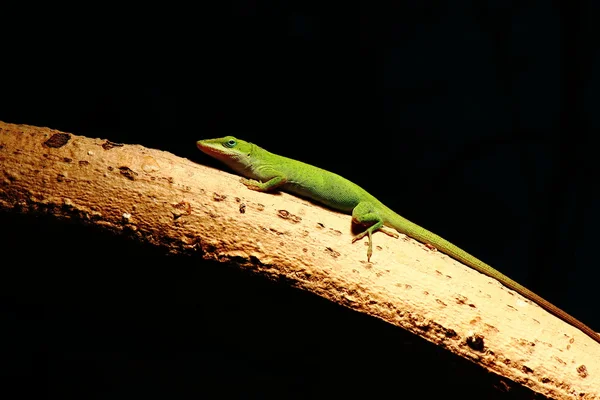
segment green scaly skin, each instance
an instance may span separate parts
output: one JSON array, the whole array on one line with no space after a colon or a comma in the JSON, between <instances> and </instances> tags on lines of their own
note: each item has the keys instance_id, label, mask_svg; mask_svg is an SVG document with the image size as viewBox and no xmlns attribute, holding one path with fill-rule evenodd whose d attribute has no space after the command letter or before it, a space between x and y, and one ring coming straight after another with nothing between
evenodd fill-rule
<instances>
[{"instance_id":1,"label":"green scaly skin","mask_svg":"<svg viewBox=\"0 0 600 400\"><path fill-rule=\"evenodd\" d=\"M368 228L353 238L352 243L368 235L368 244L367 257L369 262L372 255L372 234L378 230L394 237L399 235L381 229L385 226L392 228L419 241L433 246L443 253L492 278L537 304L559 318L579 329L600 344L600 335L578 320L518 283L448 241L402 217L394 212L359 186L336 174L302 162L268 152L258 146L231 136L197 141L198 148L210 156L223 162L236 172L249 179L242 179L243 183L250 189L264 192L276 190L281 190L305 197L339 211L352 215L352 222Z\"/></svg>"}]
</instances>

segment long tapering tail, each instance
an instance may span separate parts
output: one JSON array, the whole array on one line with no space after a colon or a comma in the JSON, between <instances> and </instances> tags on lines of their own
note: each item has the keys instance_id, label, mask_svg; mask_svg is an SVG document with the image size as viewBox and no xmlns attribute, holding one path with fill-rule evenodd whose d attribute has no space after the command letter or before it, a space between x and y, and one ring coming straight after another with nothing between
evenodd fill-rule
<instances>
[{"instance_id":1,"label":"long tapering tail","mask_svg":"<svg viewBox=\"0 0 600 400\"><path fill-rule=\"evenodd\" d=\"M596 332L586 325L572 316L523 286L457 246L437 235L404 218L390 210L391 215L386 218L386 224L400 232L405 234L423 243L432 245L440 251L481 273L495 279L508 288L513 290L535 303L557 317L579 329L600 344L600 334Z\"/></svg>"}]
</instances>

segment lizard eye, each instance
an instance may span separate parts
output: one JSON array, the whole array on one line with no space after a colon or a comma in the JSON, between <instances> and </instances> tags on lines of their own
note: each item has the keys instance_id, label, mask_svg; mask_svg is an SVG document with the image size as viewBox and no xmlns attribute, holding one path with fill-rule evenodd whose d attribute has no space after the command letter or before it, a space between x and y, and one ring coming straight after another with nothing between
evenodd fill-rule
<instances>
[{"instance_id":1,"label":"lizard eye","mask_svg":"<svg viewBox=\"0 0 600 400\"><path fill-rule=\"evenodd\" d=\"M230 139L224 143L226 147L230 148L234 147L237 143L234 139Z\"/></svg>"}]
</instances>

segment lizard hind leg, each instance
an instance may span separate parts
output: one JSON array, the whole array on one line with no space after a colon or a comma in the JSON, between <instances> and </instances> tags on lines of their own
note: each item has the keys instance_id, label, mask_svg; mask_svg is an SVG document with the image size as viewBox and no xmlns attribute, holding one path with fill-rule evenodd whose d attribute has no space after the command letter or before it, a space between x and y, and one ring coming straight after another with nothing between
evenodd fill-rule
<instances>
[{"instance_id":1,"label":"lizard hind leg","mask_svg":"<svg viewBox=\"0 0 600 400\"><path fill-rule=\"evenodd\" d=\"M366 230L360 233L353 238L352 243L356 242L366 236L368 236L368 244L367 257L369 262L372 254L372 234L376 231L380 230L392 237L399 237L394 233L388 232L382 228L384 224L384 221L382 217L377 211L376 207L371 202L361 202L352 210L352 223L362 226L369 226Z\"/></svg>"}]
</instances>

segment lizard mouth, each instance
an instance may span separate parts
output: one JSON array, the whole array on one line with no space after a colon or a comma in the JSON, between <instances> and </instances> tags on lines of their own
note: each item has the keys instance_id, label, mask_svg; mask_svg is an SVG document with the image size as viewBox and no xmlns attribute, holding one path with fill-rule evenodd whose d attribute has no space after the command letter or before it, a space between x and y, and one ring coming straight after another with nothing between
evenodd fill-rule
<instances>
[{"instance_id":1,"label":"lizard mouth","mask_svg":"<svg viewBox=\"0 0 600 400\"><path fill-rule=\"evenodd\" d=\"M207 154L219 160L223 161L229 158L225 149L220 148L221 146L211 143L207 143L202 140L196 142L198 149Z\"/></svg>"},{"instance_id":2,"label":"lizard mouth","mask_svg":"<svg viewBox=\"0 0 600 400\"><path fill-rule=\"evenodd\" d=\"M209 145L207 144L202 140L198 140L196 143L197 146L200 150L205 151L208 147L209 149Z\"/></svg>"},{"instance_id":3,"label":"lizard mouth","mask_svg":"<svg viewBox=\"0 0 600 400\"><path fill-rule=\"evenodd\" d=\"M221 152L216 148L215 148L213 144L209 144L201 140L200 140L196 142L198 149L207 154L212 155L220 154L223 152Z\"/></svg>"}]
</instances>

